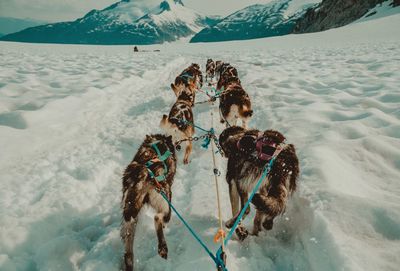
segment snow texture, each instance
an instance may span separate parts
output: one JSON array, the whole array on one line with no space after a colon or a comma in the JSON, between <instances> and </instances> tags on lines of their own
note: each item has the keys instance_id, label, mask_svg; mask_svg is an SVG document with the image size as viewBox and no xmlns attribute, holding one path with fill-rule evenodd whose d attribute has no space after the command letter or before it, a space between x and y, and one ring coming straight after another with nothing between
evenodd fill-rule
<instances>
[{"instance_id":1,"label":"snow texture","mask_svg":"<svg viewBox=\"0 0 400 271\"><path fill-rule=\"evenodd\" d=\"M301 165L300 188L289 202L286 213L277 219L273 230L257 238L249 237L243 244L234 239L228 246L228 266L230 271L249 270L380 270L395 271L400 265L400 68L400 15L396 14L320 33L289 36L240 42L196 44L170 44L146 47L147 50L161 49L161 53L133 53L132 47L41 45L1 42L0 50L0 270L8 271L43 270L119 270L123 249L119 236L120 221L121 175L146 134L158 132L161 115L168 112L175 99L169 85L180 71L190 63L197 62L204 67L207 57L229 61L238 68L243 85L252 98L255 114L249 126L261 129L275 128L285 134L289 142L296 145ZM173 188L173 203L214 250L218 247L211 241L218 226L210 151L196 144L191 163L185 167L180 160ZM136 235L135 254L137 269L157 271L215 270L211 261L174 215L167 227L166 236L169 247L169 257L167 262L158 256L151 210L147 209L141 213ZM204 127L210 126L210 108L206 104L194 108L196 123ZM226 182L221 177L223 219L229 218L229 203ZM226 161L219 157L218 164L224 175ZM218 133L224 128L214 118ZM245 223L251 228L249 217Z\"/></svg>"}]
</instances>

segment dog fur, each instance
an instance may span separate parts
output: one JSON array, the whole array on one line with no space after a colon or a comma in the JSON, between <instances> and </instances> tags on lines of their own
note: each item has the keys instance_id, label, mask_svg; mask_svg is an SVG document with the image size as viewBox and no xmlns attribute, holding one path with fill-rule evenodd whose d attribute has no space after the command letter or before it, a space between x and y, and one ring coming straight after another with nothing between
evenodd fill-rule
<instances>
[{"instance_id":1,"label":"dog fur","mask_svg":"<svg viewBox=\"0 0 400 271\"><path fill-rule=\"evenodd\" d=\"M152 159L157 158L157 154L151 146L152 143L159 141L157 146L162 154L169 150L172 154L165 162L168 168L165 181L161 182L162 188L170 201L172 196L171 188L176 170L176 156L174 147L171 136L157 134L155 135L147 135L132 161L127 167L123 175L122 182L123 187L122 190L123 195L122 197L121 206L123 213L123 219L121 227L121 237L124 243L125 248L124 263L124 271L132 271L134 267L134 255L133 250L135 233L135 229L138 222L138 215L143 206L146 204L152 207L156 212L154 219L155 227L158 239L158 253L161 257L166 259L168 254L168 249L163 230L165 224L169 222L171 215L171 210L169 206L162 197L156 190L155 182L151 177L145 165L145 163ZM156 176L164 172L164 168L162 162L156 162L150 167Z\"/></svg>"},{"instance_id":2,"label":"dog fur","mask_svg":"<svg viewBox=\"0 0 400 271\"><path fill-rule=\"evenodd\" d=\"M212 59L208 59L206 65L206 81L214 79L215 75L216 64Z\"/></svg>"},{"instance_id":3,"label":"dog fur","mask_svg":"<svg viewBox=\"0 0 400 271\"><path fill-rule=\"evenodd\" d=\"M244 149L238 149L238 141L245 135L250 135L257 137L261 131L257 130L247 130L241 127L235 126L227 128L223 131L219 138L219 142L228 161L226 179L229 186L229 190L232 212L232 218L225 223L228 228L232 227L240 211L244 206L248 199L248 195L254 188L257 182L260 177L267 162L259 159L253 155L255 151L255 146L245 146ZM284 212L289 195L295 191L297 186L297 179L299 175L299 162L296 154L295 147L291 144L285 144L283 149L277 157L268 176L268 180L265 180L257 193L253 198L252 202L256 209L256 215L254 220L253 235L257 235L263 228L267 230L272 229L274 218ZM286 138L279 131L267 130L262 134L277 144L282 144ZM248 232L242 224L236 230L239 239L243 240L247 237ZM246 210L245 216L250 212L250 208ZM240 210L239 207L239 199L240 201Z\"/></svg>"},{"instance_id":4,"label":"dog fur","mask_svg":"<svg viewBox=\"0 0 400 271\"><path fill-rule=\"evenodd\" d=\"M220 95L220 106L219 104L221 119L221 123L226 123L227 126L233 125L237 125L237 120L241 119L243 128L247 128L247 124L253 115L253 111L251 105L251 101L249 96L243 88L239 79L237 69L226 63L222 64L219 70L220 74L217 86L217 90L221 90L222 92Z\"/></svg>"},{"instance_id":5,"label":"dog fur","mask_svg":"<svg viewBox=\"0 0 400 271\"><path fill-rule=\"evenodd\" d=\"M200 70L200 66L197 64L193 63L193 64L184 70L180 75L176 77L175 81L171 85L171 87L177 98L181 92L185 89L189 89L193 94L200 88L203 86L203 76L201 71Z\"/></svg>"},{"instance_id":6,"label":"dog fur","mask_svg":"<svg viewBox=\"0 0 400 271\"><path fill-rule=\"evenodd\" d=\"M184 89L179 95L177 100L171 109L169 115L164 115L160 123L160 127L164 129L167 133L173 137L174 142L184 139L191 138L194 134L195 130L193 126L189 124L194 123L194 118L192 108L194 105L194 94L188 89ZM192 151L193 146L191 141L186 141L185 144L186 145L185 152L183 160L184 164L188 164L190 155Z\"/></svg>"}]
</instances>

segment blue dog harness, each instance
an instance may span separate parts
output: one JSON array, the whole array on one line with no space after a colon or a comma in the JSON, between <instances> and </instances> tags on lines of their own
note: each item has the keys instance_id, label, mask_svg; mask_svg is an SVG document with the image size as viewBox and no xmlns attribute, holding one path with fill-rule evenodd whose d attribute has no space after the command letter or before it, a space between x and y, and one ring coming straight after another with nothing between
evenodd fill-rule
<instances>
[{"instance_id":1,"label":"blue dog harness","mask_svg":"<svg viewBox=\"0 0 400 271\"><path fill-rule=\"evenodd\" d=\"M162 155L157 145L161 141L157 141L153 143L152 142L151 146L155 151L157 155L157 158L149 160L149 161L145 163L145 165L150 176L152 178L157 182L162 182L166 180L166 176L168 173L168 167L165 161L170 157L172 153L167 149L167 151L163 154ZM152 171L150 167L156 163L158 162L162 162L164 168L163 169L163 173L160 175L156 176L154 172Z\"/></svg>"}]
</instances>

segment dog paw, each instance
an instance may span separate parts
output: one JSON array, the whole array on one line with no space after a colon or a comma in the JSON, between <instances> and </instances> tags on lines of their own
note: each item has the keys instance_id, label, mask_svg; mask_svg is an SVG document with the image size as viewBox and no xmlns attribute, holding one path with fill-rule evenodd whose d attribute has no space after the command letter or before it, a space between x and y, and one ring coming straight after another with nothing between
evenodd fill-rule
<instances>
[{"instance_id":1,"label":"dog paw","mask_svg":"<svg viewBox=\"0 0 400 271\"><path fill-rule=\"evenodd\" d=\"M273 226L273 220L265 220L262 225L263 225L264 229L267 230L271 230Z\"/></svg>"},{"instance_id":2,"label":"dog paw","mask_svg":"<svg viewBox=\"0 0 400 271\"><path fill-rule=\"evenodd\" d=\"M255 229L254 228L250 234L252 236L259 236L259 230Z\"/></svg>"},{"instance_id":3,"label":"dog paw","mask_svg":"<svg viewBox=\"0 0 400 271\"><path fill-rule=\"evenodd\" d=\"M168 248L166 244L160 244L158 248L158 253L163 259L167 259L168 255Z\"/></svg>"},{"instance_id":4,"label":"dog paw","mask_svg":"<svg viewBox=\"0 0 400 271\"><path fill-rule=\"evenodd\" d=\"M183 162L185 165L189 164L190 160L189 162L189 158L185 158L183 161Z\"/></svg>"},{"instance_id":5,"label":"dog paw","mask_svg":"<svg viewBox=\"0 0 400 271\"><path fill-rule=\"evenodd\" d=\"M239 226L235 231L240 241L241 241L245 240L248 236L249 234L248 230L244 227L243 226Z\"/></svg>"},{"instance_id":6,"label":"dog paw","mask_svg":"<svg viewBox=\"0 0 400 271\"><path fill-rule=\"evenodd\" d=\"M228 229L232 228L234 224L236 219L234 218L233 218L229 220L225 223L225 225Z\"/></svg>"}]
</instances>

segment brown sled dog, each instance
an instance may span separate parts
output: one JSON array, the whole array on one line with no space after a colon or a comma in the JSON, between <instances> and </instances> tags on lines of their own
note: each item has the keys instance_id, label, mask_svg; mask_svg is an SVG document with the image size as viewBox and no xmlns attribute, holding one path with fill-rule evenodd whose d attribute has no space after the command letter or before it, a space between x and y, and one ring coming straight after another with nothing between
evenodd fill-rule
<instances>
[{"instance_id":1,"label":"brown sled dog","mask_svg":"<svg viewBox=\"0 0 400 271\"><path fill-rule=\"evenodd\" d=\"M169 135L172 135L174 142L177 142L184 139L191 138L194 134L195 131L193 126L194 120L192 109L194 105L194 94L188 89L184 89L179 95L177 100L171 109L169 115L164 115L160 123L160 127L164 129ZM185 165L189 163L189 159L192 149L192 141L186 141L186 147L183 161Z\"/></svg>"},{"instance_id":2,"label":"brown sled dog","mask_svg":"<svg viewBox=\"0 0 400 271\"><path fill-rule=\"evenodd\" d=\"M215 76L215 72L216 66L215 62L211 59L208 59L206 65L206 82L210 79L212 80Z\"/></svg>"},{"instance_id":3,"label":"brown sled dog","mask_svg":"<svg viewBox=\"0 0 400 271\"><path fill-rule=\"evenodd\" d=\"M196 90L200 89L203 85L203 77L202 73L198 64L193 63L193 64L184 70L180 75L176 77L175 81L171 85L171 87L177 97L178 97L181 92L185 89L189 89L192 91L193 95L195 94Z\"/></svg>"},{"instance_id":4,"label":"brown sled dog","mask_svg":"<svg viewBox=\"0 0 400 271\"><path fill-rule=\"evenodd\" d=\"M227 126L236 125L238 119L241 119L243 128L247 128L247 124L252 116L253 112L251 105L250 97L243 88L239 79L237 70L232 66L228 64L223 64L221 68L221 74L217 86L217 90L221 90L220 99L220 104L219 106L221 119L221 123L226 123Z\"/></svg>"},{"instance_id":5,"label":"brown sled dog","mask_svg":"<svg viewBox=\"0 0 400 271\"><path fill-rule=\"evenodd\" d=\"M171 188L176 170L176 158L175 151L171 136L158 135L145 136L146 138L131 162L127 167L123 176L123 194L121 204L123 212L123 220L121 226L121 237L124 243L125 248L124 263L124 271L133 271L134 261L133 248L136 224L138 223L138 215L143 206L146 204L150 205L156 212L154 219L155 227L158 239L158 254L163 258L167 259L168 250L163 231L164 224L169 222L171 215L171 210L169 206L162 196L157 192L156 188L161 188L170 201L172 196L171 192ZM160 158L153 144L155 143L160 153L164 157ZM165 179L157 181L157 176L161 176ZM151 161L151 165L145 164Z\"/></svg>"},{"instance_id":6,"label":"brown sled dog","mask_svg":"<svg viewBox=\"0 0 400 271\"><path fill-rule=\"evenodd\" d=\"M246 130L241 127L233 126L224 130L219 139L223 151L228 160L226 179L229 186L229 191L233 218L225 223L228 228L232 227L238 215L248 199L248 195L254 188L263 171L264 168L277 148L281 148L280 152L277 156L273 164L267 180L264 181L259 190L252 201L257 210L254 220L253 234L257 236L262 227L267 230L272 229L274 217L284 212L288 196L296 190L299 171L299 164L295 149L292 144L284 144L285 138L279 131L267 130L263 132L256 130ZM247 237L248 232L241 224L236 231L239 239L243 240ZM245 215L250 212L250 208L246 210ZM240 210L239 207L239 198L240 200Z\"/></svg>"}]
</instances>

